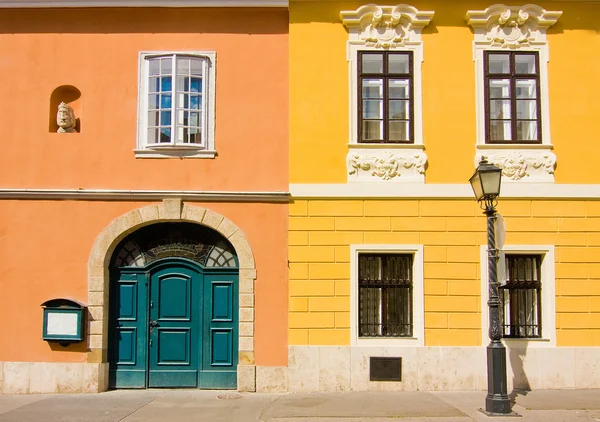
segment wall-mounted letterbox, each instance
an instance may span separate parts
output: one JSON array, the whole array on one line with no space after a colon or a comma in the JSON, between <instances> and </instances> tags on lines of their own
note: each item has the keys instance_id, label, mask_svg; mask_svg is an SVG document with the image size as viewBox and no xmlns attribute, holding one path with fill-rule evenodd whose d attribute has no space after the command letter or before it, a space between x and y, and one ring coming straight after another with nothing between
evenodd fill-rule
<instances>
[{"instance_id":1,"label":"wall-mounted letterbox","mask_svg":"<svg viewBox=\"0 0 600 422\"><path fill-rule=\"evenodd\" d=\"M82 304L72 300L59 298L46 301L41 305L43 309L43 334L42 339L48 341L55 341L63 343L79 342L84 341L85 308Z\"/></svg>"}]
</instances>

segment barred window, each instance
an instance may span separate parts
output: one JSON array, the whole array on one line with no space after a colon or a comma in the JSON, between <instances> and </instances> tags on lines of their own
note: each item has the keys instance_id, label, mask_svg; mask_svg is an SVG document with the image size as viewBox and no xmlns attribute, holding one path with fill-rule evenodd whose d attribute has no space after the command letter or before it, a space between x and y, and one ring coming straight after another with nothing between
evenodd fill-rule
<instances>
[{"instance_id":1,"label":"barred window","mask_svg":"<svg viewBox=\"0 0 600 422\"><path fill-rule=\"evenodd\" d=\"M541 303L541 267L542 255L506 254L506 269L507 281L506 285L500 288L501 312L501 316L503 327L503 336L507 338L542 338Z\"/></svg>"},{"instance_id":2,"label":"barred window","mask_svg":"<svg viewBox=\"0 0 600 422\"><path fill-rule=\"evenodd\" d=\"M413 254L381 254L367 253L359 255L359 266L358 270L359 278L359 337L413 337L413 321L412 317L413 309Z\"/></svg>"}]
</instances>

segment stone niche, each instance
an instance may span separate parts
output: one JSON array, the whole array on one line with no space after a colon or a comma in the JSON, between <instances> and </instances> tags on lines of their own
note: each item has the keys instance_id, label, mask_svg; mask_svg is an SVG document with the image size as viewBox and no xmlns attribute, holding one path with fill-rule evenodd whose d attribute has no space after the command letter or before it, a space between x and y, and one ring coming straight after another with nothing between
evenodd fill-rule
<instances>
[{"instance_id":1,"label":"stone niche","mask_svg":"<svg viewBox=\"0 0 600 422\"><path fill-rule=\"evenodd\" d=\"M74 86L70 85L63 85L54 89L49 100L49 111L48 118L49 125L48 129L50 133L57 133L58 129L57 116L58 107L62 103L69 105L73 110L75 117L75 133L81 133L81 110L82 112L81 99L82 95L80 90Z\"/></svg>"}]
</instances>

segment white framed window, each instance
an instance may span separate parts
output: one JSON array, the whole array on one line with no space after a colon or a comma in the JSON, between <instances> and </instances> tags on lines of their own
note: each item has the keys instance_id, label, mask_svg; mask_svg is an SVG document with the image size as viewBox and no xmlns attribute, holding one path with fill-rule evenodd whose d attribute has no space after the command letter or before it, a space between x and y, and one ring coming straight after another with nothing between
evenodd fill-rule
<instances>
[{"instance_id":1,"label":"white framed window","mask_svg":"<svg viewBox=\"0 0 600 422\"><path fill-rule=\"evenodd\" d=\"M537 5L511 6L496 4L482 10L469 10L465 18L474 31L473 49L476 79L477 140L474 162L479 163L482 157L501 168L506 182L553 182L556 159L551 141L548 77L549 48L545 33L558 19L562 11L548 11Z\"/></svg>"},{"instance_id":2,"label":"white framed window","mask_svg":"<svg viewBox=\"0 0 600 422\"><path fill-rule=\"evenodd\" d=\"M351 344L357 346L424 346L423 249L423 245L351 245Z\"/></svg>"},{"instance_id":3,"label":"white framed window","mask_svg":"<svg viewBox=\"0 0 600 422\"><path fill-rule=\"evenodd\" d=\"M555 298L556 289L555 284L555 262L553 245L505 245L499 256L498 265L499 296L501 303L501 330L505 344L517 346L527 344L527 347L551 347L556 345ZM489 342L488 284L487 246L481 245L481 252L482 338L482 345L486 346Z\"/></svg>"},{"instance_id":4,"label":"white framed window","mask_svg":"<svg viewBox=\"0 0 600 422\"><path fill-rule=\"evenodd\" d=\"M427 158L423 145L422 81L423 43L421 39L421 31L430 21L433 15L432 11L420 11L410 5L384 6L369 4L352 11L341 11L340 18L349 31L348 49L350 110L349 115L349 152L347 158L348 182L380 181L424 183Z\"/></svg>"},{"instance_id":5,"label":"white framed window","mask_svg":"<svg viewBox=\"0 0 600 422\"><path fill-rule=\"evenodd\" d=\"M138 135L137 140L136 157L161 158L175 157L204 158L213 158L216 154L214 142L215 110L215 66L216 54L212 52L141 52L139 58Z\"/></svg>"}]
</instances>

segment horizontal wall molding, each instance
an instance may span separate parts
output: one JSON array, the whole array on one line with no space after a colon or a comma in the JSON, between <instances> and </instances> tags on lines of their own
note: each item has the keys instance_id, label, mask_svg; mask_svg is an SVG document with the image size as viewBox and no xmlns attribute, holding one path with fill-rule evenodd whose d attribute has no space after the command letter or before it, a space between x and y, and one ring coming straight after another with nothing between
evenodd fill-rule
<instances>
[{"instance_id":1,"label":"horizontal wall molding","mask_svg":"<svg viewBox=\"0 0 600 422\"><path fill-rule=\"evenodd\" d=\"M0 189L0 199L38 200L42 199L61 200L105 200L138 201L152 201L170 198L179 198L185 200L190 200L212 202L266 202L287 203L291 200L289 192L244 192L222 191L187 191L165 190L113 190L91 189Z\"/></svg>"},{"instance_id":2,"label":"horizontal wall molding","mask_svg":"<svg viewBox=\"0 0 600 422\"><path fill-rule=\"evenodd\" d=\"M474 195L470 185L466 184L433 184L399 183L395 184L387 183L354 183L350 184L290 184L290 190L292 197L297 199L308 198L356 199L367 198L382 198L386 199L403 198L458 199L474 199ZM541 183L503 183L500 198L509 199L600 199L600 184L563 184Z\"/></svg>"},{"instance_id":3,"label":"horizontal wall molding","mask_svg":"<svg viewBox=\"0 0 600 422\"><path fill-rule=\"evenodd\" d=\"M24 0L0 0L0 8L56 8L75 7L79 8L102 7L167 7L171 8L196 7L288 7L290 1L286 0L62 0L58 1L46 0L36 0L32 1Z\"/></svg>"}]
</instances>

